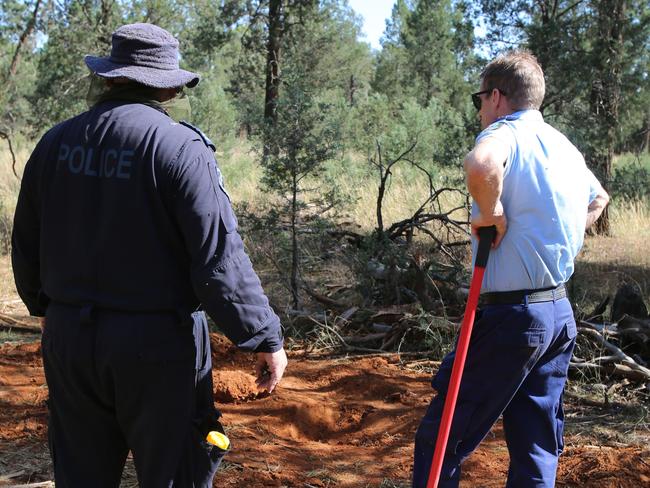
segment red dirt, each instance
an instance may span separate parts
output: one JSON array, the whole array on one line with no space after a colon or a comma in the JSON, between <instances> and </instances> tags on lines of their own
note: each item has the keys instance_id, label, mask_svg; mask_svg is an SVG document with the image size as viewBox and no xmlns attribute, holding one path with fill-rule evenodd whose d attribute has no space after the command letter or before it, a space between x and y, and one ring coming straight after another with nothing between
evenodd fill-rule
<instances>
[{"instance_id":1,"label":"red dirt","mask_svg":"<svg viewBox=\"0 0 650 488\"><path fill-rule=\"evenodd\" d=\"M293 354L285 378L273 396L258 395L254 383L254 356L240 353L221 336L212 335L215 393L233 449L216 478L214 486L259 487L406 487L410 475L413 434L432 394L429 384L429 375L406 370L398 365L396 356L341 359L309 359ZM5 345L0 351L0 475L25 469L25 462L16 467L12 453L46 443L46 389L41 364L38 344ZM639 488L650 485L650 449L636 446L621 447L582 445L569 438L559 469L557 487ZM500 425L496 427L466 464L461 488L504 486L508 459ZM12 482L49 479L47 470L40 465L25 473L24 478L12 478Z\"/></svg>"}]
</instances>

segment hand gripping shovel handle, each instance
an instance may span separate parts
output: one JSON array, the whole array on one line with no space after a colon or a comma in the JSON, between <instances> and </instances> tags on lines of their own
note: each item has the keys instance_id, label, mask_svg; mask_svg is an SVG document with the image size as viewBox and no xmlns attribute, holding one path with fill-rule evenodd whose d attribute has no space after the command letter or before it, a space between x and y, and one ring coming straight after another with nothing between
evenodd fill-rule
<instances>
[{"instance_id":1,"label":"hand gripping shovel handle","mask_svg":"<svg viewBox=\"0 0 650 488\"><path fill-rule=\"evenodd\" d=\"M468 299L457 345L456 352L440 425L437 437L433 459L426 488L437 488L456 403L472 330L482 283L491 245L496 235L496 228L492 226L479 228L479 243L472 280L470 286Z\"/></svg>"}]
</instances>

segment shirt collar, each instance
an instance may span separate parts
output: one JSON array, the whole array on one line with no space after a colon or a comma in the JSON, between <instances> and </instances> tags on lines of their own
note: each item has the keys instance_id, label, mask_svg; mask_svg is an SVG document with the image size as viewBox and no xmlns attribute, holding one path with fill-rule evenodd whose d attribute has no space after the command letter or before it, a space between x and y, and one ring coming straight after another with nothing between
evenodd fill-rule
<instances>
[{"instance_id":1,"label":"shirt collar","mask_svg":"<svg viewBox=\"0 0 650 488\"><path fill-rule=\"evenodd\" d=\"M508 121L519 120L519 119L523 120L536 121L543 122L543 117L540 111L535 109L527 109L523 110L519 110L512 113L504 116L497 119L497 121L505 120Z\"/></svg>"}]
</instances>

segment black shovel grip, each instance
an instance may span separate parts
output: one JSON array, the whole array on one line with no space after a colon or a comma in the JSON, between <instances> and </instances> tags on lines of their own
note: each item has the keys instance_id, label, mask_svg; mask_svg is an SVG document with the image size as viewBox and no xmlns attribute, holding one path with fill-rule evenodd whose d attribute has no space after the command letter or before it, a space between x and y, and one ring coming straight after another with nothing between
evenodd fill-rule
<instances>
[{"instance_id":1,"label":"black shovel grip","mask_svg":"<svg viewBox=\"0 0 650 488\"><path fill-rule=\"evenodd\" d=\"M490 248L496 236L496 226L490 226L488 227L482 227L478 229L479 241L478 249L475 262L475 266L485 268L487 264Z\"/></svg>"}]
</instances>

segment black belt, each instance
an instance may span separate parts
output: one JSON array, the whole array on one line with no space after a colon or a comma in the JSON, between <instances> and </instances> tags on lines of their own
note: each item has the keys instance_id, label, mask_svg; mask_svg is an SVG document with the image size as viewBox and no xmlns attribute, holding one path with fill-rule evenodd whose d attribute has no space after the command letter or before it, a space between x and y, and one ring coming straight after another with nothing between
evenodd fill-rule
<instances>
[{"instance_id":1,"label":"black belt","mask_svg":"<svg viewBox=\"0 0 650 488\"><path fill-rule=\"evenodd\" d=\"M192 320L190 315L203 309L198 309L190 310L186 308L179 307L175 309L132 310L100 306L92 304L80 304L65 302L57 300L53 300L49 303L56 304L60 304L69 307L79 308L80 316L80 323L83 325L89 325L94 323L97 311L103 311L130 314L165 314L167 313L176 315L183 324L191 324Z\"/></svg>"},{"instance_id":2,"label":"black belt","mask_svg":"<svg viewBox=\"0 0 650 488\"><path fill-rule=\"evenodd\" d=\"M520 290L501 292L491 292L485 293L480 296L481 303L486 305L505 304L511 304L534 303L553 301L559 300L568 297L564 283L552 289L533 290Z\"/></svg>"}]
</instances>

